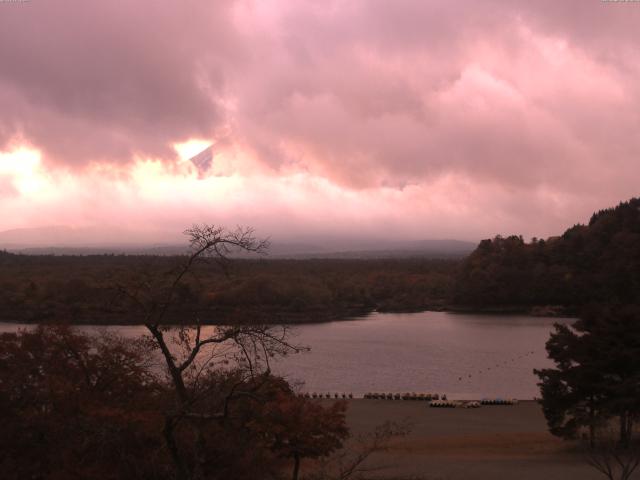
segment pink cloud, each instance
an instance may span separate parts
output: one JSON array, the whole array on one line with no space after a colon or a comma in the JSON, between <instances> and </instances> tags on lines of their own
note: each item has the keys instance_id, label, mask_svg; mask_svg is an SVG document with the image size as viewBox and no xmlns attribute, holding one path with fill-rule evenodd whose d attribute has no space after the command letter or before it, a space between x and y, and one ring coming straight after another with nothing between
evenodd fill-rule
<instances>
[{"instance_id":1,"label":"pink cloud","mask_svg":"<svg viewBox=\"0 0 640 480\"><path fill-rule=\"evenodd\" d=\"M280 219L293 230L333 228L346 231L356 223L366 231L388 223L409 236L484 236L496 231L546 235L587 217L590 211L638 194L640 146L640 100L639 5L576 1L402 1L296 2L274 1L89 3L77 0L63 3L45 1L0 5L0 151L18 136L41 151L43 167L53 175L70 175L74 189L46 202L51 216L66 203L72 205L60 222L116 221L108 209L118 207L121 216L134 224L144 219L173 228L198 216L263 223L266 230L280 228ZM178 189L184 180L173 145L191 138L210 139L224 166L219 175L239 178L224 207L192 185L176 205L171 187L159 187L155 197L138 197L141 188L132 175L139 158L161 159ZM19 202L7 179L0 182L0 205L16 208L16 216L37 223L45 206L23 193ZM292 186L292 178L307 179ZM92 201L75 204L83 196Z\"/></svg>"},{"instance_id":2,"label":"pink cloud","mask_svg":"<svg viewBox=\"0 0 640 480\"><path fill-rule=\"evenodd\" d=\"M0 175L0 198L9 198L18 195L18 191L13 184L12 178L7 175Z\"/></svg>"}]
</instances>

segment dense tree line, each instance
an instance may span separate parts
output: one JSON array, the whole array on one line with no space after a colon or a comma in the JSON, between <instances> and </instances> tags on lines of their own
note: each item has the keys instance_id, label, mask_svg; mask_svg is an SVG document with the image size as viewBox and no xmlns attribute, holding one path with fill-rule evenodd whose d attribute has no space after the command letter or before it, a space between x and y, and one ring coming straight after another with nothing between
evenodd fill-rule
<instances>
[{"instance_id":1,"label":"dense tree line","mask_svg":"<svg viewBox=\"0 0 640 480\"><path fill-rule=\"evenodd\" d=\"M594 214L587 225L577 225L569 229L561 236L543 240L533 239L527 243L521 236L497 237L491 240L483 240L472 254L463 262L455 279L452 297L453 304L483 309L511 308L525 310L535 306L560 306L565 313L577 314L581 307L591 302L612 303L638 303L640 299L640 199L635 198L610 209L603 210Z\"/></svg>"},{"instance_id":2,"label":"dense tree line","mask_svg":"<svg viewBox=\"0 0 640 480\"><path fill-rule=\"evenodd\" d=\"M311 259L299 260L271 259L267 258L236 259L222 270L216 262L198 264L182 285L177 299L167 317L170 322L197 312L204 323L224 323L239 321L300 322L328 320L366 313L376 309L383 311L415 311L433 308L444 308L449 298L457 260L417 258L407 259ZM84 256L44 256L16 255L0 251L0 309L3 321L29 322L114 323L135 323L136 315L129 300L121 296L119 289L140 284L163 275L169 277L186 257L172 256L94 255Z\"/></svg>"}]
</instances>

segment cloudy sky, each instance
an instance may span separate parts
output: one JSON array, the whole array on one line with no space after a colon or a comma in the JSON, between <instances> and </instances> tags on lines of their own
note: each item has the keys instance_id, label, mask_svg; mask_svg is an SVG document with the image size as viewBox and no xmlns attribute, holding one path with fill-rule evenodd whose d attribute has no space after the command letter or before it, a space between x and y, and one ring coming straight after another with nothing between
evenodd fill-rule
<instances>
[{"instance_id":1,"label":"cloudy sky","mask_svg":"<svg viewBox=\"0 0 640 480\"><path fill-rule=\"evenodd\" d=\"M177 232L195 222L254 225L264 235L356 234L383 237L480 239L500 233L547 237L588 219L592 211L640 194L640 2L585 0L406 0L303 1L299 0L143 1L32 0L0 4L0 230L50 225L109 226L156 234ZM187 159L213 143L213 167L201 176Z\"/></svg>"}]
</instances>

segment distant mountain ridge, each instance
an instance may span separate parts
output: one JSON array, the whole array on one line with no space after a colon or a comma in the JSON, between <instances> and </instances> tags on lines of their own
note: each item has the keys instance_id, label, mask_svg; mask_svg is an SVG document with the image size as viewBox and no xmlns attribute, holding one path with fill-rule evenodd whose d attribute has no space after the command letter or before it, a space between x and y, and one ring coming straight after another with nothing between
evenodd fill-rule
<instances>
[{"instance_id":1,"label":"distant mountain ridge","mask_svg":"<svg viewBox=\"0 0 640 480\"><path fill-rule=\"evenodd\" d=\"M5 249L16 253L68 255L111 254L179 255L187 252L186 244L179 242L175 236L166 242L154 241L151 236L136 234L124 229L91 227L78 229L64 226L47 226L49 227L15 229L0 232L0 249ZM406 241L363 238L328 237L324 238L297 240L280 239L272 241L267 258L373 258L439 257L462 257L472 252L476 245L472 242L448 239L435 239Z\"/></svg>"},{"instance_id":2,"label":"distant mountain ridge","mask_svg":"<svg viewBox=\"0 0 640 480\"><path fill-rule=\"evenodd\" d=\"M152 245L159 242L153 242L151 235L134 232L123 228L113 227L88 227L76 228L59 225L51 225L42 227L13 229L0 232L0 248L13 249L38 248L100 247L111 246Z\"/></svg>"}]
</instances>

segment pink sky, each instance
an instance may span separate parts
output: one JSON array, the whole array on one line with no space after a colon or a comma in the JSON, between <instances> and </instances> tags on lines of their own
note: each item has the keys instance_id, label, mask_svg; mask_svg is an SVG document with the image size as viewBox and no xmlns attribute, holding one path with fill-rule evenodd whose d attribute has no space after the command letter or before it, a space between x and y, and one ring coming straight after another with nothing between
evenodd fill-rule
<instances>
[{"instance_id":1,"label":"pink sky","mask_svg":"<svg viewBox=\"0 0 640 480\"><path fill-rule=\"evenodd\" d=\"M0 230L48 225L111 226L154 233L177 232L195 222L254 225L263 235L364 234L380 237L480 239L498 234L553 235L578 222L585 222L593 211L640 194L640 2L603 2L599 0L317 1L70 1L33 0L0 4ZM202 179L185 160L211 142L214 148L213 169Z\"/></svg>"}]
</instances>

